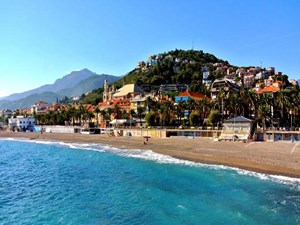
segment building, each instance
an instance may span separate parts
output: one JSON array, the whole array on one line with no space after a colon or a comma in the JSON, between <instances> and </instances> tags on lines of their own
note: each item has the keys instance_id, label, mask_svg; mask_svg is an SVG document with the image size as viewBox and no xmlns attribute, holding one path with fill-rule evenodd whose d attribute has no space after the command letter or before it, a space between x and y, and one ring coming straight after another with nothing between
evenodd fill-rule
<instances>
[{"instance_id":1,"label":"building","mask_svg":"<svg viewBox=\"0 0 300 225\"><path fill-rule=\"evenodd\" d=\"M38 101L40 102L36 102L32 107L31 105L31 113L34 114L42 114L47 112L47 107L50 106L47 102L43 101Z\"/></svg>"},{"instance_id":2,"label":"building","mask_svg":"<svg viewBox=\"0 0 300 225\"><path fill-rule=\"evenodd\" d=\"M230 79L226 79L227 78L223 79L217 79L212 83L211 90L211 99L216 99L220 91L223 89L225 93L225 95L227 95L234 92L239 93L240 89L240 86L234 81Z\"/></svg>"},{"instance_id":3,"label":"building","mask_svg":"<svg viewBox=\"0 0 300 225\"><path fill-rule=\"evenodd\" d=\"M203 77L202 82L206 87L210 87L210 86L212 82L210 78L210 74L209 67L202 67L202 73Z\"/></svg>"},{"instance_id":4,"label":"building","mask_svg":"<svg viewBox=\"0 0 300 225\"><path fill-rule=\"evenodd\" d=\"M298 81L293 79L289 81L293 86L299 86Z\"/></svg>"},{"instance_id":5,"label":"building","mask_svg":"<svg viewBox=\"0 0 300 225\"><path fill-rule=\"evenodd\" d=\"M266 86L268 87L264 87L264 88L259 90L258 92L257 90L257 94L272 93L276 93L280 91L280 88L271 86Z\"/></svg>"},{"instance_id":6,"label":"building","mask_svg":"<svg viewBox=\"0 0 300 225\"><path fill-rule=\"evenodd\" d=\"M5 119L11 117L13 113L10 109L4 109L0 111L0 117L2 117L2 122L1 120L0 127L1 127L5 125L6 125Z\"/></svg>"},{"instance_id":7,"label":"building","mask_svg":"<svg viewBox=\"0 0 300 225\"><path fill-rule=\"evenodd\" d=\"M34 126L36 125L36 121L34 117L32 116L25 117L23 116L18 116L16 117L11 117L8 122L9 128L10 130L17 131L25 131L29 130L30 131L34 131Z\"/></svg>"},{"instance_id":8,"label":"building","mask_svg":"<svg viewBox=\"0 0 300 225\"><path fill-rule=\"evenodd\" d=\"M12 110L8 109L4 109L0 111L0 116L3 117L11 117L13 113Z\"/></svg>"},{"instance_id":9,"label":"building","mask_svg":"<svg viewBox=\"0 0 300 225\"><path fill-rule=\"evenodd\" d=\"M188 85L184 84L162 84L161 86L160 84L159 90L159 94L163 94L167 92L175 92L180 91L180 92L184 91L188 89Z\"/></svg>"},{"instance_id":10,"label":"building","mask_svg":"<svg viewBox=\"0 0 300 225\"><path fill-rule=\"evenodd\" d=\"M191 92L187 90L183 92L182 92L178 95L175 98L175 105L179 105L177 104L182 101L186 102L190 99L192 99L196 101L199 101L203 99L207 99L210 100L210 98L204 94L201 93ZM189 109L184 112L184 117L188 117L190 113Z\"/></svg>"},{"instance_id":11,"label":"building","mask_svg":"<svg viewBox=\"0 0 300 225\"><path fill-rule=\"evenodd\" d=\"M107 102L111 101L115 99L129 99L133 98L138 95L143 95L144 93L144 92L138 85L134 84L129 84L125 85L121 88L115 91L113 85L110 89L106 79L104 82L103 98L103 102Z\"/></svg>"},{"instance_id":12,"label":"building","mask_svg":"<svg viewBox=\"0 0 300 225\"><path fill-rule=\"evenodd\" d=\"M187 90L183 92L182 92L178 95L175 97L175 102L177 103L181 101L189 101L187 100L192 99L196 101L199 101L205 98L207 99L211 99L209 97L204 94L201 93L191 92Z\"/></svg>"},{"instance_id":13,"label":"building","mask_svg":"<svg viewBox=\"0 0 300 225\"><path fill-rule=\"evenodd\" d=\"M108 84L107 80L104 80L104 84L103 97L103 102L105 102L109 101L113 99L113 94L115 93L114 86L113 86L110 88Z\"/></svg>"},{"instance_id":14,"label":"building","mask_svg":"<svg viewBox=\"0 0 300 225\"><path fill-rule=\"evenodd\" d=\"M146 107L146 97L142 97L141 95L138 95L136 96L130 100L130 110L134 110L137 114L137 108L141 107L144 108Z\"/></svg>"},{"instance_id":15,"label":"building","mask_svg":"<svg viewBox=\"0 0 300 225\"><path fill-rule=\"evenodd\" d=\"M242 116L236 116L238 117L231 118L224 121L223 126L222 132L219 138L219 140L245 140L252 139L254 132L254 121L250 119L246 118Z\"/></svg>"},{"instance_id":16,"label":"building","mask_svg":"<svg viewBox=\"0 0 300 225\"><path fill-rule=\"evenodd\" d=\"M121 88L116 91L113 95L113 99L129 99L133 98L138 95L143 95L144 92L143 91L138 85L134 84L129 84L125 85Z\"/></svg>"},{"instance_id":17,"label":"building","mask_svg":"<svg viewBox=\"0 0 300 225\"><path fill-rule=\"evenodd\" d=\"M244 76L244 83L247 88L249 88L253 86L255 82L255 75L251 74L248 74Z\"/></svg>"}]
</instances>

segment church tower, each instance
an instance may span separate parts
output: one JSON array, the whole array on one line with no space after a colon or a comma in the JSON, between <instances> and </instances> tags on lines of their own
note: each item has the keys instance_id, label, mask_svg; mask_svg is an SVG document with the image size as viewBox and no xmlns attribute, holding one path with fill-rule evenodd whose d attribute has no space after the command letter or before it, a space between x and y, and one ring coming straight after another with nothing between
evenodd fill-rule
<instances>
[{"instance_id":1,"label":"church tower","mask_svg":"<svg viewBox=\"0 0 300 225\"><path fill-rule=\"evenodd\" d=\"M105 102L109 100L109 88L107 80L105 78L104 82L104 86L103 90L104 88L103 93L103 102Z\"/></svg>"}]
</instances>

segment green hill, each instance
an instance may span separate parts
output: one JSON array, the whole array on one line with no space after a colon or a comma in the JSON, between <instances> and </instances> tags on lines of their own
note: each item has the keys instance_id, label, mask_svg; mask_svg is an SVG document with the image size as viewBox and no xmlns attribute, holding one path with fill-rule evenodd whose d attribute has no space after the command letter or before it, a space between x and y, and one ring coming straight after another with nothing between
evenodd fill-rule
<instances>
[{"instance_id":1,"label":"green hill","mask_svg":"<svg viewBox=\"0 0 300 225\"><path fill-rule=\"evenodd\" d=\"M143 85L147 84L150 85L173 84L190 84L192 89L201 89L200 81L202 80L202 67L208 67L210 71L210 78L213 80L217 78L222 77L225 75L224 71L220 71L216 65L224 67L234 67L226 61L219 59L213 55L202 51L190 50L176 50L178 49L164 53L150 56L146 61L139 62L139 65L120 80L114 84L119 87L123 85L123 83L135 83L139 85Z\"/></svg>"},{"instance_id":2,"label":"green hill","mask_svg":"<svg viewBox=\"0 0 300 225\"><path fill-rule=\"evenodd\" d=\"M175 50L150 56L147 60L139 62L137 67L116 82L108 84L114 84L116 88L121 88L124 84L135 83L143 87L143 85L150 85L152 89L158 89L159 85L166 84L189 84L191 91L198 91L204 93L209 92L202 84L202 67L208 67L210 72L209 78L213 80L217 78L224 77L226 73L226 68L230 67L237 68L237 67L231 65L226 61L219 59L213 55L202 51L190 50ZM99 100L94 93L101 93L103 90L99 87L95 92L85 96L81 100L81 102L86 103L98 102Z\"/></svg>"}]
</instances>

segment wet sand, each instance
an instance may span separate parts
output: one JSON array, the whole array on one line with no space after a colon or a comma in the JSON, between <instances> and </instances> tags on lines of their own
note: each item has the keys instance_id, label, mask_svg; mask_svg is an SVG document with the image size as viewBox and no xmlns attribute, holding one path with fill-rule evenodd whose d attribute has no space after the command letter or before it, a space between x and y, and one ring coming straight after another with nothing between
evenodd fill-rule
<instances>
[{"instance_id":1,"label":"wet sand","mask_svg":"<svg viewBox=\"0 0 300 225\"><path fill-rule=\"evenodd\" d=\"M223 165L239 168L262 173L300 178L300 143L294 142L250 142L248 143L228 141L214 141L209 138L191 138L179 137L159 139L154 138L150 138L148 142L141 137L109 137L105 134L99 135L73 134L45 133L32 133L0 132L0 138L10 138L38 140L57 141L72 143L99 143L119 148L152 150L157 153L169 155L175 158L184 159L192 161L210 164Z\"/></svg>"}]
</instances>

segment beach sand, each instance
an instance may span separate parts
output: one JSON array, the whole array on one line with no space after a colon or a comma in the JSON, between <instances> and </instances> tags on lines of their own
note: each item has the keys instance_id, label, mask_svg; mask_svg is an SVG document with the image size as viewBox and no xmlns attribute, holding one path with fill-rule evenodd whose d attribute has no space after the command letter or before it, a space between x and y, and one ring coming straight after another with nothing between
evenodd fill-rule
<instances>
[{"instance_id":1,"label":"beach sand","mask_svg":"<svg viewBox=\"0 0 300 225\"><path fill-rule=\"evenodd\" d=\"M10 138L36 140L59 141L71 143L99 143L119 148L150 150L154 152L171 156L175 158L210 164L223 165L263 173L275 175L280 175L300 178L300 143L296 142L250 142L248 143L228 141L214 141L209 138L194 138L176 137L159 139L155 138L150 138L147 143L143 137L109 137L105 134L99 135L73 134L47 133L39 134L41 133L4 132L0 132L0 138Z\"/></svg>"}]
</instances>

